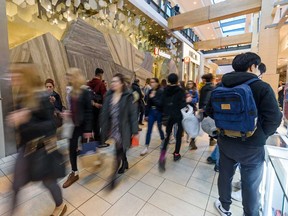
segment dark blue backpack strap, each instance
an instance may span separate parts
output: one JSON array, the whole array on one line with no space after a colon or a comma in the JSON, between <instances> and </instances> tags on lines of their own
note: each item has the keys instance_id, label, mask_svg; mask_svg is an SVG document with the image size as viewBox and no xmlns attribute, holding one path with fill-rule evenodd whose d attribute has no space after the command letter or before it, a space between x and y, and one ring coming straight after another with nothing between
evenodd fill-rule
<instances>
[{"instance_id":1,"label":"dark blue backpack strap","mask_svg":"<svg viewBox=\"0 0 288 216\"><path fill-rule=\"evenodd\" d=\"M249 85L255 82L261 80L258 78L253 78L249 80L242 84L244 84Z\"/></svg>"}]
</instances>

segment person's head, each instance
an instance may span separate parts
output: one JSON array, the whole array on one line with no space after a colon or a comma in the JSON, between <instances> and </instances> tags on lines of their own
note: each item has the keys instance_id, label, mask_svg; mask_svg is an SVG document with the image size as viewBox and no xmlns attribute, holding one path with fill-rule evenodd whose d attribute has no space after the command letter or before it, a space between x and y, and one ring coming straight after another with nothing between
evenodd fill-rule
<instances>
[{"instance_id":1,"label":"person's head","mask_svg":"<svg viewBox=\"0 0 288 216\"><path fill-rule=\"evenodd\" d=\"M99 68L96 68L95 72L95 76L101 79L102 79L104 73L103 69Z\"/></svg>"},{"instance_id":2,"label":"person's head","mask_svg":"<svg viewBox=\"0 0 288 216\"><path fill-rule=\"evenodd\" d=\"M134 82L135 84L139 85L140 81L139 79L135 79Z\"/></svg>"},{"instance_id":3,"label":"person's head","mask_svg":"<svg viewBox=\"0 0 288 216\"><path fill-rule=\"evenodd\" d=\"M172 85L176 85L178 82L178 75L174 73L172 73L168 75L168 83L170 83Z\"/></svg>"},{"instance_id":4,"label":"person's head","mask_svg":"<svg viewBox=\"0 0 288 216\"><path fill-rule=\"evenodd\" d=\"M162 79L161 82L161 87L166 88L167 86L167 80L166 79Z\"/></svg>"},{"instance_id":5,"label":"person's head","mask_svg":"<svg viewBox=\"0 0 288 216\"><path fill-rule=\"evenodd\" d=\"M184 89L186 88L185 85L185 81L180 81L179 84L180 87Z\"/></svg>"},{"instance_id":6,"label":"person's head","mask_svg":"<svg viewBox=\"0 0 288 216\"><path fill-rule=\"evenodd\" d=\"M258 69L260 73L260 74L264 74L266 71L266 65L264 63L260 63L258 67Z\"/></svg>"},{"instance_id":7,"label":"person's head","mask_svg":"<svg viewBox=\"0 0 288 216\"><path fill-rule=\"evenodd\" d=\"M151 78L150 83L151 87L155 90L159 88L159 79L157 78Z\"/></svg>"},{"instance_id":8,"label":"person's head","mask_svg":"<svg viewBox=\"0 0 288 216\"><path fill-rule=\"evenodd\" d=\"M281 86L283 85L283 81L281 79L279 82L280 87Z\"/></svg>"},{"instance_id":9,"label":"person's head","mask_svg":"<svg viewBox=\"0 0 288 216\"><path fill-rule=\"evenodd\" d=\"M202 80L206 80L204 81L208 83L211 82L212 82L214 78L212 73L208 73L206 75L205 73L202 77Z\"/></svg>"},{"instance_id":10,"label":"person's head","mask_svg":"<svg viewBox=\"0 0 288 216\"><path fill-rule=\"evenodd\" d=\"M118 73L114 75L111 81L111 90L115 92L123 92L126 88L125 80L125 76L123 74L119 73Z\"/></svg>"},{"instance_id":11,"label":"person's head","mask_svg":"<svg viewBox=\"0 0 288 216\"><path fill-rule=\"evenodd\" d=\"M247 53L240 54L235 57L232 62L232 66L235 72L246 72L257 73L257 68L258 66L261 62L261 57L256 54L251 52L247 52Z\"/></svg>"},{"instance_id":12,"label":"person's head","mask_svg":"<svg viewBox=\"0 0 288 216\"><path fill-rule=\"evenodd\" d=\"M196 83L195 83L191 80L190 79L187 83L186 88L189 90L195 90L197 88Z\"/></svg>"},{"instance_id":13,"label":"person's head","mask_svg":"<svg viewBox=\"0 0 288 216\"><path fill-rule=\"evenodd\" d=\"M54 80L53 80L49 78L47 80L46 78L45 84L46 90L51 93L54 91L55 83L54 85Z\"/></svg>"},{"instance_id":14,"label":"person's head","mask_svg":"<svg viewBox=\"0 0 288 216\"><path fill-rule=\"evenodd\" d=\"M145 84L150 85L150 78L148 78L147 77L146 82Z\"/></svg>"},{"instance_id":15,"label":"person's head","mask_svg":"<svg viewBox=\"0 0 288 216\"><path fill-rule=\"evenodd\" d=\"M86 80L81 69L77 68L69 68L67 72L68 75L71 83L71 85L73 88L73 92L77 94L79 94L81 87L82 86L86 84Z\"/></svg>"},{"instance_id":16,"label":"person's head","mask_svg":"<svg viewBox=\"0 0 288 216\"><path fill-rule=\"evenodd\" d=\"M16 65L11 65L10 69L11 73L11 77L12 85L13 89L19 89L18 93L19 93L23 96L22 105L29 108L36 107L38 104L37 98L35 96L35 92L36 92L43 89L44 90L43 86L43 82L40 77L39 74L38 68L33 64L14 64ZM13 95L13 96L17 97L17 95Z\"/></svg>"}]
</instances>

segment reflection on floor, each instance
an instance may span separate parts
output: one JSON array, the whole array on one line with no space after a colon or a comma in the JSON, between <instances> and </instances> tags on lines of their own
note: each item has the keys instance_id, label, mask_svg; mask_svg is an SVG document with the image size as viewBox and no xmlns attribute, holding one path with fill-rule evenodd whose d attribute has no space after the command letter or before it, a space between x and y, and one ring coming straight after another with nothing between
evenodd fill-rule
<instances>
[{"instance_id":1,"label":"reflection on floor","mask_svg":"<svg viewBox=\"0 0 288 216\"><path fill-rule=\"evenodd\" d=\"M106 148L105 164L98 172L94 173L90 170L80 168L80 180L68 188L63 190L64 199L67 204L68 209L65 215L76 216L84 215L95 216L99 215L112 216L128 216L132 215L147 216L163 216L167 215L184 216L207 216L218 215L217 211L214 207L214 202L218 196L217 185L217 180L218 174L214 172L213 165L206 164L206 159L214 149L208 146L208 136L202 133L196 141L198 148L196 151L190 151L184 137L181 150L182 158L179 162L173 162L172 153L174 150L174 144L170 144L165 173L159 173L157 163L159 155L159 148L160 142L158 131L154 130L148 155L141 157L140 154L144 147L146 131L144 128L140 138L141 146L129 150L128 157L130 167L128 171L118 177L118 186L112 191L106 190L113 161L113 147ZM31 183L21 190L20 201L16 211L15 215L43 216L50 215L54 208L54 204L49 194L40 183ZM0 159L0 215L8 216L10 211L11 193L10 189L13 176L13 167L16 155ZM242 210L241 203L234 201L231 210L234 216L243 215ZM239 174L237 173L235 180L239 180ZM62 184L64 179L59 182Z\"/></svg>"}]
</instances>

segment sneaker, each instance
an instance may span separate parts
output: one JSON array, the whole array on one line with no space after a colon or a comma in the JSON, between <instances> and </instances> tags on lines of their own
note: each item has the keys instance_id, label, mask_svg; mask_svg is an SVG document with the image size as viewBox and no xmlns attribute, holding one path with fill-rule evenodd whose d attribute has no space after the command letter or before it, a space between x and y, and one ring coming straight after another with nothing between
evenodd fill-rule
<instances>
[{"instance_id":1,"label":"sneaker","mask_svg":"<svg viewBox=\"0 0 288 216\"><path fill-rule=\"evenodd\" d=\"M216 164L216 160L212 159L212 158L210 155L206 160L208 164Z\"/></svg>"},{"instance_id":2,"label":"sneaker","mask_svg":"<svg viewBox=\"0 0 288 216\"><path fill-rule=\"evenodd\" d=\"M191 138L190 145L189 143L190 150L196 150L197 148L195 141L196 140Z\"/></svg>"},{"instance_id":3,"label":"sneaker","mask_svg":"<svg viewBox=\"0 0 288 216\"><path fill-rule=\"evenodd\" d=\"M231 198L237 201L242 202L242 192L243 191L239 190L235 192L232 192L231 194Z\"/></svg>"},{"instance_id":4,"label":"sneaker","mask_svg":"<svg viewBox=\"0 0 288 216\"><path fill-rule=\"evenodd\" d=\"M176 153L173 153L174 157L174 161L177 161L181 159L181 155Z\"/></svg>"},{"instance_id":5,"label":"sneaker","mask_svg":"<svg viewBox=\"0 0 288 216\"><path fill-rule=\"evenodd\" d=\"M145 149L140 153L140 156L143 156L147 154L148 152L148 147L143 148Z\"/></svg>"},{"instance_id":6,"label":"sneaker","mask_svg":"<svg viewBox=\"0 0 288 216\"><path fill-rule=\"evenodd\" d=\"M211 138L210 137L209 146L215 146L217 142L215 139Z\"/></svg>"},{"instance_id":7,"label":"sneaker","mask_svg":"<svg viewBox=\"0 0 288 216\"><path fill-rule=\"evenodd\" d=\"M222 216L231 216L232 214L231 212L226 210L223 208L221 203L219 199L217 199L214 204L216 208L220 214Z\"/></svg>"},{"instance_id":8,"label":"sneaker","mask_svg":"<svg viewBox=\"0 0 288 216\"><path fill-rule=\"evenodd\" d=\"M65 182L62 187L65 188L66 188L72 185L72 184L78 180L79 180L79 175L77 174L76 176L74 172L71 172L68 177L66 181Z\"/></svg>"},{"instance_id":9,"label":"sneaker","mask_svg":"<svg viewBox=\"0 0 288 216\"><path fill-rule=\"evenodd\" d=\"M67 210L67 207L65 203L63 203L58 207L56 207L51 215L52 216L63 216Z\"/></svg>"},{"instance_id":10,"label":"sneaker","mask_svg":"<svg viewBox=\"0 0 288 216\"><path fill-rule=\"evenodd\" d=\"M241 188L241 181L237 181L239 182L232 182L232 186L236 189L240 190Z\"/></svg>"}]
</instances>

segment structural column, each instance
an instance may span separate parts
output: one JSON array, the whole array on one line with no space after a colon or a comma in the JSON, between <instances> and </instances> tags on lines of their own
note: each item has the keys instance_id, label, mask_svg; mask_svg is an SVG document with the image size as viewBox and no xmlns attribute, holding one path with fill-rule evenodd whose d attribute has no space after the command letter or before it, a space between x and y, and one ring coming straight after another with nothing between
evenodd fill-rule
<instances>
[{"instance_id":1,"label":"structural column","mask_svg":"<svg viewBox=\"0 0 288 216\"><path fill-rule=\"evenodd\" d=\"M274 5L273 6L273 1L269 0L262 0L262 6L260 22L259 43L259 54L261 58L263 63L266 64L267 71L266 72L263 76L262 80L268 83L269 83L275 92L276 94L277 92L278 85L279 79L279 74L276 74L277 70L278 59L279 41L279 30L275 28L271 28L265 29L266 24L267 25L272 24L273 21L272 12Z\"/></svg>"},{"instance_id":2,"label":"structural column","mask_svg":"<svg viewBox=\"0 0 288 216\"><path fill-rule=\"evenodd\" d=\"M9 62L9 54L8 31L7 25L6 6L6 0L0 0L0 30L1 28L0 35L0 79L0 98L1 96L0 105L0 158L16 152L16 148L14 132L13 130L5 125L5 118L7 114L11 111L12 99L12 95L11 82L6 79L2 79L4 78L8 72Z\"/></svg>"}]
</instances>

